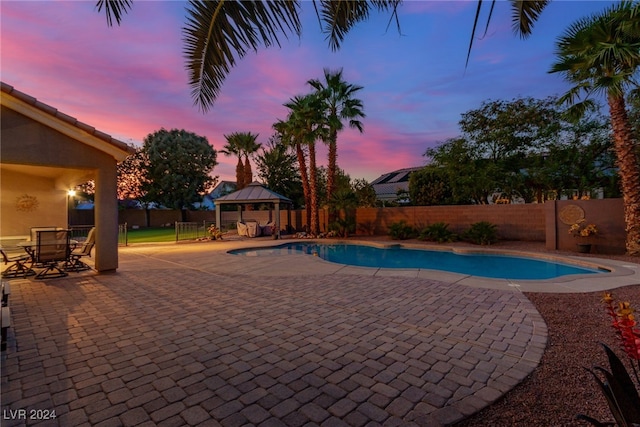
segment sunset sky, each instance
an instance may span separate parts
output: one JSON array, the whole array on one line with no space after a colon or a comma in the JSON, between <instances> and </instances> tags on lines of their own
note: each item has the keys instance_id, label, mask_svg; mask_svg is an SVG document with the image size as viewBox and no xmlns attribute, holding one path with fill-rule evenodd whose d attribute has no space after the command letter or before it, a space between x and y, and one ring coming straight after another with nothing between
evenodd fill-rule
<instances>
[{"instance_id":1,"label":"sunset sky","mask_svg":"<svg viewBox=\"0 0 640 427\"><path fill-rule=\"evenodd\" d=\"M546 73L554 59L555 40L574 20L605 9L611 2L553 0L535 26L533 36L523 41L512 32L509 2L498 1L488 33L483 38L485 17L481 18L482 28L475 40L468 68L465 61L477 3L464 1L405 1L399 10L401 35L393 24L387 29L389 14L376 14L349 34L340 52L332 53L320 29L311 2L303 2L303 37L292 37L280 47L249 53L231 72L214 107L205 114L192 104L183 60L182 36L185 2L136 0L120 27L108 28L104 14L96 12L95 1L0 1L1 43L0 72L2 81L124 142L140 144L147 135L161 129L185 129L206 137L217 151L225 144L224 134L248 131L259 134L258 142L265 143L273 132L271 125L288 114L282 104L294 96L311 92L306 80L323 77L323 68L342 69L346 81L365 87L360 93L365 107L364 134L346 130L338 136L338 164L353 178L374 179L380 175L400 168L424 165L424 150L460 133L457 124L462 113L480 106L482 101L530 96L539 98L562 93L569 87L559 76ZM214 174L228 180L235 180L235 160L219 153ZM326 164L325 151L319 150L319 164Z\"/></svg>"}]
</instances>

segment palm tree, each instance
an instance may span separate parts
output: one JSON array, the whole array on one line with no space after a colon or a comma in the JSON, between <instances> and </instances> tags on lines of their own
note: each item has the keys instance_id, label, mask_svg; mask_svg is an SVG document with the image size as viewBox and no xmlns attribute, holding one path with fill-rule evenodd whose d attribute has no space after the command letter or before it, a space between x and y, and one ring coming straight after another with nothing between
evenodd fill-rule
<instances>
[{"instance_id":1,"label":"palm tree","mask_svg":"<svg viewBox=\"0 0 640 427\"><path fill-rule=\"evenodd\" d=\"M324 83L316 78L306 82L315 89L316 96L320 99L327 124L327 137L324 142L328 144L328 166L327 189L327 200L330 200L335 189L337 154L337 138L338 132L344 129L343 121L347 121L350 128L358 129L362 134L364 125L357 119L365 117L362 100L354 98L358 91L363 90L362 86L353 85L343 80L342 75L342 70L332 71L324 68Z\"/></svg>"},{"instance_id":2,"label":"palm tree","mask_svg":"<svg viewBox=\"0 0 640 427\"><path fill-rule=\"evenodd\" d=\"M259 134L253 134L250 132L244 132L239 134L239 144L242 150L245 159L244 162L244 182L245 186L249 185L253 181L253 177L252 168L249 159L255 155L255 154L262 145L256 141Z\"/></svg>"},{"instance_id":3,"label":"palm tree","mask_svg":"<svg viewBox=\"0 0 640 427\"><path fill-rule=\"evenodd\" d=\"M242 189L251 183L253 179L251 166L249 159L262 145L255 141L259 135L248 132L236 132L224 136L228 143L223 148L222 152L226 155L231 155L233 154L238 156L238 162L236 168L237 189ZM243 163L244 156L244 165Z\"/></svg>"},{"instance_id":4,"label":"palm tree","mask_svg":"<svg viewBox=\"0 0 640 427\"><path fill-rule=\"evenodd\" d=\"M605 93L609 107L614 139L614 147L619 173L627 235L626 242L627 254L640 255L640 170L633 132L627 114L625 102L625 91L632 87L637 87L634 77L640 63L640 3L624 1L607 9L601 13L579 20L570 26L557 41L557 61L552 67L551 71L561 73L565 79L575 85L560 100L573 106L569 109L578 116L594 105L589 96L596 93Z\"/></svg>"},{"instance_id":5,"label":"palm tree","mask_svg":"<svg viewBox=\"0 0 640 427\"><path fill-rule=\"evenodd\" d=\"M306 222L307 226L311 223L310 196L310 186L306 163L306 154L301 143L296 136L295 123L290 118L286 121L280 120L273 125L274 130L279 133L282 143L289 146L294 147L298 163L299 171L302 185L304 202L306 214Z\"/></svg>"},{"instance_id":6,"label":"palm tree","mask_svg":"<svg viewBox=\"0 0 640 427\"><path fill-rule=\"evenodd\" d=\"M288 136L295 146L297 155L300 165L303 182L303 190L305 186L305 179L308 181L307 194L305 198L309 230L312 235L319 235L319 214L317 169L315 147L316 139L322 139L324 129L320 101L317 97L312 94L307 95L294 97L289 102L284 104L290 111L286 125L275 125L286 130ZM304 158L303 146L308 150L309 165L308 170L308 179L305 178L306 172L306 166Z\"/></svg>"},{"instance_id":7,"label":"palm tree","mask_svg":"<svg viewBox=\"0 0 640 427\"><path fill-rule=\"evenodd\" d=\"M194 102L204 113L214 104L225 79L231 68L251 50L257 51L259 47L280 46L280 35L286 38L293 33L299 37L302 29L299 17L302 2L294 0L253 1L211 0L190 0L187 9L187 23L183 29L184 39L183 51L189 76L189 83ZM347 33L358 23L367 20L373 10L391 12L390 23L394 18L399 31L400 26L397 10L402 0L344 0L340 1L314 0L313 4L320 23L332 50L338 50ZM523 37L530 34L533 23L550 0L511 0L512 5L514 26ZM108 26L113 25L113 21L120 25L124 14L131 9L133 0L97 0L96 7L99 12L105 11ZM470 54L483 0L478 0L478 8L469 45ZM487 28L495 5L493 0L487 24Z\"/></svg>"},{"instance_id":8,"label":"palm tree","mask_svg":"<svg viewBox=\"0 0 640 427\"><path fill-rule=\"evenodd\" d=\"M236 185L238 190L242 189L245 185L244 180L244 168L242 158L242 152L239 142L238 133L233 133L229 135L224 135L225 139L227 140L227 144L220 151L227 156L235 155L239 158L236 166Z\"/></svg>"}]
</instances>

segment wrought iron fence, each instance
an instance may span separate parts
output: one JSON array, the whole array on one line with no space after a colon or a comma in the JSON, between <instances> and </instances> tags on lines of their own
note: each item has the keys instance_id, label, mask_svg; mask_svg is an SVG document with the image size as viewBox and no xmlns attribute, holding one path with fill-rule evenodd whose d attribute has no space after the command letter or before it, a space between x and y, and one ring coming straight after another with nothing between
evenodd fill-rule
<instances>
[{"instance_id":1,"label":"wrought iron fence","mask_svg":"<svg viewBox=\"0 0 640 427\"><path fill-rule=\"evenodd\" d=\"M75 225L70 227L70 239L80 241L85 241L90 231L95 225Z\"/></svg>"},{"instance_id":2,"label":"wrought iron fence","mask_svg":"<svg viewBox=\"0 0 640 427\"><path fill-rule=\"evenodd\" d=\"M127 246L128 244L128 230L126 221L124 224L119 224L118 229L118 244L121 245Z\"/></svg>"},{"instance_id":3,"label":"wrought iron fence","mask_svg":"<svg viewBox=\"0 0 640 427\"><path fill-rule=\"evenodd\" d=\"M208 234L208 227L215 223L210 221L204 221L200 222L175 222L176 241L189 240L195 240L206 237Z\"/></svg>"}]
</instances>

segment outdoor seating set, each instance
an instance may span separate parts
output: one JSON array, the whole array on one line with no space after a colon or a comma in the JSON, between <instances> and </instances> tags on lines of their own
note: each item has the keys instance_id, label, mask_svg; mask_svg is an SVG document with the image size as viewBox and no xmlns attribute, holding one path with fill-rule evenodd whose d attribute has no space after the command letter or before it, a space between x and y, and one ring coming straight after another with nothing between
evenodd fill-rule
<instances>
[{"instance_id":1,"label":"outdoor seating set","mask_svg":"<svg viewBox=\"0 0 640 427\"><path fill-rule=\"evenodd\" d=\"M256 221L247 220L249 221L237 221L237 227L238 235L240 236L251 237L268 236L272 235L275 229L276 225L273 221L269 222L264 225L261 225Z\"/></svg>"},{"instance_id":2,"label":"outdoor seating set","mask_svg":"<svg viewBox=\"0 0 640 427\"><path fill-rule=\"evenodd\" d=\"M70 239L70 230L54 227L33 227L31 231L31 239L17 244L25 252L17 255L9 256L1 249L4 264L12 263L2 273L3 278L29 277L35 275L35 279L44 279L68 276L68 272L77 272L90 269L89 265L82 261L83 257L90 256L95 242L95 227L90 230L85 241L80 245L78 241ZM41 270L36 273L36 268Z\"/></svg>"}]
</instances>

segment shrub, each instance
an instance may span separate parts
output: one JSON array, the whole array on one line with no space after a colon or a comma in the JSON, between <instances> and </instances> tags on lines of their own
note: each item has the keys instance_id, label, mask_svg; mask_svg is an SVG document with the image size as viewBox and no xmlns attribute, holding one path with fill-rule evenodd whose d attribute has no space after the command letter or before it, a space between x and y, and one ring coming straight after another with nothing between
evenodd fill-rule
<instances>
[{"instance_id":1,"label":"shrub","mask_svg":"<svg viewBox=\"0 0 640 427\"><path fill-rule=\"evenodd\" d=\"M375 234L376 226L374 221L367 221L358 224L358 230L362 233L367 235L372 236Z\"/></svg>"},{"instance_id":2,"label":"shrub","mask_svg":"<svg viewBox=\"0 0 640 427\"><path fill-rule=\"evenodd\" d=\"M389 228L389 234L392 239L397 240L402 240L409 239L415 237L416 233L413 227L409 225L403 220L391 224Z\"/></svg>"},{"instance_id":3,"label":"shrub","mask_svg":"<svg viewBox=\"0 0 640 427\"><path fill-rule=\"evenodd\" d=\"M464 234L464 239L473 243L481 245L489 245L497 241L497 227L496 225L486 221L482 221L472 224L471 226Z\"/></svg>"},{"instance_id":4,"label":"shrub","mask_svg":"<svg viewBox=\"0 0 640 427\"><path fill-rule=\"evenodd\" d=\"M440 243L451 242L456 240L457 236L453 232L448 229L449 224L442 222L438 222L430 225L424 228L420 234L419 238L422 240L433 241Z\"/></svg>"},{"instance_id":5,"label":"shrub","mask_svg":"<svg viewBox=\"0 0 640 427\"><path fill-rule=\"evenodd\" d=\"M329 226L329 230L333 232L340 237L349 237L349 234L355 232L356 226L355 222L355 218L348 217L344 219L338 218L333 222Z\"/></svg>"},{"instance_id":6,"label":"shrub","mask_svg":"<svg viewBox=\"0 0 640 427\"><path fill-rule=\"evenodd\" d=\"M609 364L609 370L602 367L586 368L593 376L607 402L610 411L618 426L633 426L640 425L640 395L637 388L640 384L640 330L633 314L634 310L628 302L619 302L616 307L611 293L605 293L603 300L607 313L612 317L612 325L624 351L627 355L636 381L635 383L624 365L615 353L606 344L601 344L606 352ZM605 423L580 413L577 418L586 421L595 426L613 425L611 423Z\"/></svg>"},{"instance_id":7,"label":"shrub","mask_svg":"<svg viewBox=\"0 0 640 427\"><path fill-rule=\"evenodd\" d=\"M221 240L223 239L221 230L219 229L214 225L210 225L207 230L207 231L210 236L211 240Z\"/></svg>"}]
</instances>

